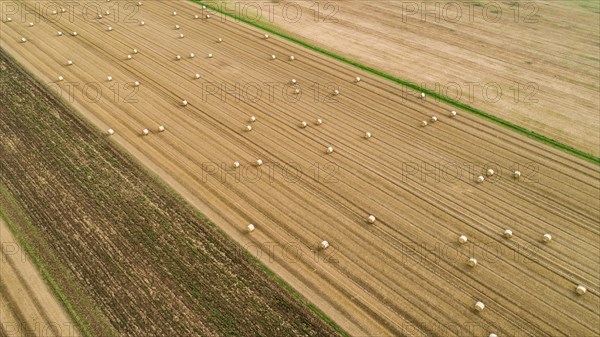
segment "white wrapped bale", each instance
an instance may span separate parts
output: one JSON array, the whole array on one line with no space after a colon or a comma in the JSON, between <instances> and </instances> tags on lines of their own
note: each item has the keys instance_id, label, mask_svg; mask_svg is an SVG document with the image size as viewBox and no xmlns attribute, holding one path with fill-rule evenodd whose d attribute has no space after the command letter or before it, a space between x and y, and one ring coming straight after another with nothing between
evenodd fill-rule
<instances>
[{"instance_id":1,"label":"white wrapped bale","mask_svg":"<svg viewBox=\"0 0 600 337\"><path fill-rule=\"evenodd\" d=\"M180 26L179 25L175 25L175 29L178 30L180 29Z\"/></svg>"},{"instance_id":2,"label":"white wrapped bale","mask_svg":"<svg viewBox=\"0 0 600 337\"><path fill-rule=\"evenodd\" d=\"M291 55L293 56L289 56L289 60L292 61L296 60L295 59L295 56Z\"/></svg>"},{"instance_id":3,"label":"white wrapped bale","mask_svg":"<svg viewBox=\"0 0 600 337\"><path fill-rule=\"evenodd\" d=\"M438 118L436 116L432 116L430 119L431 123L434 123L438 121Z\"/></svg>"},{"instance_id":4,"label":"white wrapped bale","mask_svg":"<svg viewBox=\"0 0 600 337\"><path fill-rule=\"evenodd\" d=\"M63 81L64 79L64 77L62 76L58 76L58 81Z\"/></svg>"},{"instance_id":5,"label":"white wrapped bale","mask_svg":"<svg viewBox=\"0 0 600 337\"><path fill-rule=\"evenodd\" d=\"M361 80L361 78L359 77L355 77L355 83L359 83Z\"/></svg>"},{"instance_id":6,"label":"white wrapped bale","mask_svg":"<svg viewBox=\"0 0 600 337\"><path fill-rule=\"evenodd\" d=\"M71 60L67 60L67 65L73 65L73 61Z\"/></svg>"},{"instance_id":7,"label":"white wrapped bale","mask_svg":"<svg viewBox=\"0 0 600 337\"><path fill-rule=\"evenodd\" d=\"M479 176L477 179L477 183L483 183L485 179L485 177L483 176Z\"/></svg>"},{"instance_id":8,"label":"white wrapped bale","mask_svg":"<svg viewBox=\"0 0 600 337\"><path fill-rule=\"evenodd\" d=\"M368 139L372 137L372 136L371 132L365 132L365 138Z\"/></svg>"},{"instance_id":9,"label":"white wrapped bale","mask_svg":"<svg viewBox=\"0 0 600 337\"><path fill-rule=\"evenodd\" d=\"M133 54L137 54L140 52L136 49L133 49L132 53L133 51Z\"/></svg>"},{"instance_id":10,"label":"white wrapped bale","mask_svg":"<svg viewBox=\"0 0 600 337\"><path fill-rule=\"evenodd\" d=\"M295 79L291 79L290 83L293 85L297 84L297 80Z\"/></svg>"},{"instance_id":11,"label":"white wrapped bale","mask_svg":"<svg viewBox=\"0 0 600 337\"><path fill-rule=\"evenodd\" d=\"M250 232L250 233L254 231L255 230L255 226L253 224L249 224L247 227L248 232Z\"/></svg>"},{"instance_id":12,"label":"white wrapped bale","mask_svg":"<svg viewBox=\"0 0 600 337\"><path fill-rule=\"evenodd\" d=\"M489 169L486 171L486 175L488 176L492 176L496 173L495 172L493 169Z\"/></svg>"},{"instance_id":13,"label":"white wrapped bale","mask_svg":"<svg viewBox=\"0 0 600 337\"><path fill-rule=\"evenodd\" d=\"M150 133L148 129L143 129L142 133L144 134L142 135L149 135L149 133Z\"/></svg>"},{"instance_id":14,"label":"white wrapped bale","mask_svg":"<svg viewBox=\"0 0 600 337\"><path fill-rule=\"evenodd\" d=\"M263 38L265 39L269 39L269 35L268 34L264 34Z\"/></svg>"},{"instance_id":15,"label":"white wrapped bale","mask_svg":"<svg viewBox=\"0 0 600 337\"><path fill-rule=\"evenodd\" d=\"M329 154L333 153L334 151L333 147L329 146L328 148L327 146L326 152Z\"/></svg>"},{"instance_id":16,"label":"white wrapped bale","mask_svg":"<svg viewBox=\"0 0 600 337\"><path fill-rule=\"evenodd\" d=\"M252 126L251 125L247 125L245 128L246 131L252 131Z\"/></svg>"},{"instance_id":17,"label":"white wrapped bale","mask_svg":"<svg viewBox=\"0 0 600 337\"><path fill-rule=\"evenodd\" d=\"M213 54L211 53L210 52L207 56L209 57L207 58L213 58Z\"/></svg>"},{"instance_id":18,"label":"white wrapped bale","mask_svg":"<svg viewBox=\"0 0 600 337\"><path fill-rule=\"evenodd\" d=\"M162 125L160 125L158 129L159 132L163 132L167 129Z\"/></svg>"},{"instance_id":19,"label":"white wrapped bale","mask_svg":"<svg viewBox=\"0 0 600 337\"><path fill-rule=\"evenodd\" d=\"M515 171L513 175L514 178L517 179L521 177L521 172L519 171Z\"/></svg>"},{"instance_id":20,"label":"white wrapped bale","mask_svg":"<svg viewBox=\"0 0 600 337\"><path fill-rule=\"evenodd\" d=\"M449 115L450 117L454 117L457 116L457 112L455 111L451 111Z\"/></svg>"},{"instance_id":21,"label":"white wrapped bale","mask_svg":"<svg viewBox=\"0 0 600 337\"><path fill-rule=\"evenodd\" d=\"M307 123L306 121L302 121L300 125L301 128L306 128L308 124Z\"/></svg>"},{"instance_id":22,"label":"white wrapped bale","mask_svg":"<svg viewBox=\"0 0 600 337\"><path fill-rule=\"evenodd\" d=\"M323 124L323 120L321 119L317 119L315 123L317 125L322 125Z\"/></svg>"},{"instance_id":23,"label":"white wrapped bale","mask_svg":"<svg viewBox=\"0 0 600 337\"><path fill-rule=\"evenodd\" d=\"M181 104L184 106L187 106L188 104L187 100L182 100Z\"/></svg>"},{"instance_id":24,"label":"white wrapped bale","mask_svg":"<svg viewBox=\"0 0 600 337\"><path fill-rule=\"evenodd\" d=\"M115 132L114 131L112 128L109 128L107 131L108 134L110 135L114 135Z\"/></svg>"},{"instance_id":25,"label":"white wrapped bale","mask_svg":"<svg viewBox=\"0 0 600 337\"><path fill-rule=\"evenodd\" d=\"M79 34L75 31L73 31L72 34L72 36L76 36Z\"/></svg>"},{"instance_id":26,"label":"white wrapped bale","mask_svg":"<svg viewBox=\"0 0 600 337\"><path fill-rule=\"evenodd\" d=\"M336 90L333 91L333 95L336 96L338 96L340 93L340 91L336 89Z\"/></svg>"},{"instance_id":27,"label":"white wrapped bale","mask_svg":"<svg viewBox=\"0 0 600 337\"><path fill-rule=\"evenodd\" d=\"M217 41L219 43L223 42L223 39L222 38L218 38Z\"/></svg>"},{"instance_id":28,"label":"white wrapped bale","mask_svg":"<svg viewBox=\"0 0 600 337\"><path fill-rule=\"evenodd\" d=\"M130 60L134 57L130 54L128 54L127 57L128 60Z\"/></svg>"},{"instance_id":29,"label":"white wrapped bale","mask_svg":"<svg viewBox=\"0 0 600 337\"><path fill-rule=\"evenodd\" d=\"M547 233L545 234L544 234L542 238L543 242L548 243L552 240L552 235Z\"/></svg>"},{"instance_id":30,"label":"white wrapped bale","mask_svg":"<svg viewBox=\"0 0 600 337\"><path fill-rule=\"evenodd\" d=\"M234 169L235 168L239 168L240 167L240 163L237 161L236 160L233 164Z\"/></svg>"},{"instance_id":31,"label":"white wrapped bale","mask_svg":"<svg viewBox=\"0 0 600 337\"><path fill-rule=\"evenodd\" d=\"M194 53L190 53L189 56L190 58L194 58L195 56L195 54Z\"/></svg>"},{"instance_id":32,"label":"white wrapped bale","mask_svg":"<svg viewBox=\"0 0 600 337\"><path fill-rule=\"evenodd\" d=\"M256 164L256 166L261 166L263 165L263 161L261 159L257 159Z\"/></svg>"},{"instance_id":33,"label":"white wrapped bale","mask_svg":"<svg viewBox=\"0 0 600 337\"><path fill-rule=\"evenodd\" d=\"M174 16L178 15L177 14L177 12L173 11L172 14Z\"/></svg>"},{"instance_id":34,"label":"white wrapped bale","mask_svg":"<svg viewBox=\"0 0 600 337\"><path fill-rule=\"evenodd\" d=\"M20 41L22 42L20 43L24 43L28 41L27 40L25 37L22 37Z\"/></svg>"},{"instance_id":35,"label":"white wrapped bale","mask_svg":"<svg viewBox=\"0 0 600 337\"><path fill-rule=\"evenodd\" d=\"M422 91L420 95L421 99L425 99L426 98L426 94L423 92Z\"/></svg>"},{"instance_id":36,"label":"white wrapped bale","mask_svg":"<svg viewBox=\"0 0 600 337\"><path fill-rule=\"evenodd\" d=\"M143 3L139 2L138 1L137 6L142 6L142 4Z\"/></svg>"},{"instance_id":37,"label":"white wrapped bale","mask_svg":"<svg viewBox=\"0 0 600 337\"><path fill-rule=\"evenodd\" d=\"M145 25L145 21L140 21L140 25L143 26Z\"/></svg>"},{"instance_id":38,"label":"white wrapped bale","mask_svg":"<svg viewBox=\"0 0 600 337\"><path fill-rule=\"evenodd\" d=\"M255 122L257 120L255 116L251 116L249 119L250 122Z\"/></svg>"},{"instance_id":39,"label":"white wrapped bale","mask_svg":"<svg viewBox=\"0 0 600 337\"><path fill-rule=\"evenodd\" d=\"M29 22L29 27L33 27L34 25L34 23L33 22Z\"/></svg>"},{"instance_id":40,"label":"white wrapped bale","mask_svg":"<svg viewBox=\"0 0 600 337\"><path fill-rule=\"evenodd\" d=\"M113 29L111 26L108 26L107 30L110 31L114 30Z\"/></svg>"},{"instance_id":41,"label":"white wrapped bale","mask_svg":"<svg viewBox=\"0 0 600 337\"><path fill-rule=\"evenodd\" d=\"M63 32L59 31L57 33L58 36L63 36Z\"/></svg>"},{"instance_id":42,"label":"white wrapped bale","mask_svg":"<svg viewBox=\"0 0 600 337\"><path fill-rule=\"evenodd\" d=\"M458 241L460 244L464 244L468 242L468 239L466 235L461 235L460 237L459 235Z\"/></svg>"},{"instance_id":43,"label":"white wrapped bale","mask_svg":"<svg viewBox=\"0 0 600 337\"><path fill-rule=\"evenodd\" d=\"M140 83L137 81L135 81L134 84L135 87L139 87Z\"/></svg>"},{"instance_id":44,"label":"white wrapped bale","mask_svg":"<svg viewBox=\"0 0 600 337\"><path fill-rule=\"evenodd\" d=\"M179 38L184 38L184 34L182 33L180 33L179 36Z\"/></svg>"},{"instance_id":45,"label":"white wrapped bale","mask_svg":"<svg viewBox=\"0 0 600 337\"><path fill-rule=\"evenodd\" d=\"M475 268L478 264L477 260L474 258L470 258L468 261L468 265L473 268Z\"/></svg>"},{"instance_id":46,"label":"white wrapped bale","mask_svg":"<svg viewBox=\"0 0 600 337\"><path fill-rule=\"evenodd\" d=\"M374 224L376 220L376 217L373 215L369 215L367 219L367 222L371 224Z\"/></svg>"},{"instance_id":47,"label":"white wrapped bale","mask_svg":"<svg viewBox=\"0 0 600 337\"><path fill-rule=\"evenodd\" d=\"M201 77L202 76L198 73L196 73L195 76L196 79L200 79Z\"/></svg>"},{"instance_id":48,"label":"white wrapped bale","mask_svg":"<svg viewBox=\"0 0 600 337\"><path fill-rule=\"evenodd\" d=\"M180 55L176 55L175 59L177 60L181 60L181 56Z\"/></svg>"},{"instance_id":49,"label":"white wrapped bale","mask_svg":"<svg viewBox=\"0 0 600 337\"><path fill-rule=\"evenodd\" d=\"M587 292L587 288L586 287L582 285L578 285L576 289L576 293L579 295L583 295Z\"/></svg>"},{"instance_id":50,"label":"white wrapped bale","mask_svg":"<svg viewBox=\"0 0 600 337\"><path fill-rule=\"evenodd\" d=\"M484 310L485 306L483 302L478 301L478 303L477 301L474 307L476 311L480 311Z\"/></svg>"},{"instance_id":51,"label":"white wrapped bale","mask_svg":"<svg viewBox=\"0 0 600 337\"><path fill-rule=\"evenodd\" d=\"M328 241L324 240L325 241L322 241L320 245L321 249L326 249L330 246L329 245Z\"/></svg>"},{"instance_id":52,"label":"white wrapped bale","mask_svg":"<svg viewBox=\"0 0 600 337\"><path fill-rule=\"evenodd\" d=\"M109 81L109 82L113 80L112 76L107 76L107 81Z\"/></svg>"},{"instance_id":53,"label":"white wrapped bale","mask_svg":"<svg viewBox=\"0 0 600 337\"><path fill-rule=\"evenodd\" d=\"M424 120L424 121L421 122L421 126L424 127L426 127L428 124L428 122Z\"/></svg>"},{"instance_id":54,"label":"white wrapped bale","mask_svg":"<svg viewBox=\"0 0 600 337\"><path fill-rule=\"evenodd\" d=\"M508 229L506 229L503 234L505 238L510 239L513 237L513 233L512 230Z\"/></svg>"},{"instance_id":55,"label":"white wrapped bale","mask_svg":"<svg viewBox=\"0 0 600 337\"><path fill-rule=\"evenodd\" d=\"M272 54L271 57L272 60L275 60L276 59L276 55Z\"/></svg>"}]
</instances>

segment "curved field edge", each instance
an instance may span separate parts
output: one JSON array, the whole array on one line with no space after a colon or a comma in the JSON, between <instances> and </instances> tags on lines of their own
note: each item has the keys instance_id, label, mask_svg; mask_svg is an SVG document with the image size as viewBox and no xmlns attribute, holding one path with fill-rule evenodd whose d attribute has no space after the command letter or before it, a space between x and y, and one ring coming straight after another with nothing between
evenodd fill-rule
<instances>
[{"instance_id":1,"label":"curved field edge","mask_svg":"<svg viewBox=\"0 0 600 337\"><path fill-rule=\"evenodd\" d=\"M29 217L7 187L0 180L0 217L5 220L10 230L31 259L35 266L76 325L84 336L93 336L97 335L108 336L118 335L117 331L100 309L80 286L75 277L58 258L38 230L31 222ZM192 206L170 186L153 172L149 170L117 143L110 141L106 141L114 151L138 168L147 177L149 182L168 192L169 196L174 199L183 207L192 213L204 224L209 226L229 244L233 250L237 251L252 264L272 282L283 289L296 301L306 308L334 331L343 337L349 335L324 313L257 259L240 246L215 224L199 211ZM68 104L63 98L58 96L12 57L5 52L0 50L0 60L5 60L12 66L14 71L27 80L32 86L48 95L58 107L88 128L98 133L103 133ZM189 250L197 254L202 254L188 243ZM77 296L79 302L72 301L73 293ZM55 278L57 271L64 279ZM68 285L68 291L64 285ZM94 320L90 321L91 316Z\"/></svg>"},{"instance_id":2,"label":"curved field edge","mask_svg":"<svg viewBox=\"0 0 600 337\"><path fill-rule=\"evenodd\" d=\"M381 77L414 90L425 93L430 96L441 101L474 114L488 120L496 123L531 138L559 149L565 152L579 157L600 165L600 158L591 154L526 128L467 104L422 87L414 83L389 74L380 70L365 65L345 57L338 55L323 48L319 47L297 38L283 32L275 26L253 21L240 16L222 10L203 1L197 0L187 0L205 7L221 14L278 36L299 45L370 73Z\"/></svg>"}]
</instances>

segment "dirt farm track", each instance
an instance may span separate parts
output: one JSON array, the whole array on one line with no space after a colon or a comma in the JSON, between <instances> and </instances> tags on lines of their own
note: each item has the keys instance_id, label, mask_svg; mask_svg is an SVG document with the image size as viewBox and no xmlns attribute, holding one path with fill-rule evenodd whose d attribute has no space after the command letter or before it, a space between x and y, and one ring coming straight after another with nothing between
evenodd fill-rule
<instances>
[{"instance_id":1,"label":"dirt farm track","mask_svg":"<svg viewBox=\"0 0 600 337\"><path fill-rule=\"evenodd\" d=\"M273 36L264 40L263 32L240 23L221 21L217 14L206 20L201 6L185 1L145 1L132 20L114 19L115 11L101 20L84 20L82 4L68 7L72 19L49 20L45 11L31 28L17 13L9 23L0 12L0 46L58 92L102 131L114 129L113 139L168 183L186 199L353 336L443 335L554 336L594 336L600 334L599 166L547 146L460 110L455 118L448 117L452 107L413 95L404 98L401 87ZM96 2L104 10L132 2ZM480 184L475 180L491 168L496 172ZM587 294L579 297L574 290L579 284L587 286ZM31 2L23 2L19 10L37 11ZM332 245L324 251L317 248L324 239ZM478 300L486 305L480 313L473 308ZM476 269L468 266L469 257L479 260ZM249 235L244 229L251 222L257 229ZM502 236L507 228L515 233L511 240ZM467 235L468 243L460 246L458 236ZM541 242L545 233L552 234L551 242ZM373 225L365 221L372 213L377 219ZM263 96L249 102L260 87ZM434 115L439 121L422 127ZM512 178L515 169L523 173L519 179ZM333 97L334 83L341 94ZM260 158L265 165L252 165ZM141 136L146 127L151 134Z\"/></svg>"}]
</instances>

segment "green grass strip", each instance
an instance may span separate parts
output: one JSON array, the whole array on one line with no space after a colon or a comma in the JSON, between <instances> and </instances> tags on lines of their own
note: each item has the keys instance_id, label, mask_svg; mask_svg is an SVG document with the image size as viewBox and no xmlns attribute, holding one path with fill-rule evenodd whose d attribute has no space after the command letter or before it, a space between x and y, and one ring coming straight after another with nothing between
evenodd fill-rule
<instances>
[{"instance_id":1,"label":"green grass strip","mask_svg":"<svg viewBox=\"0 0 600 337\"><path fill-rule=\"evenodd\" d=\"M508 121L477 108L427 89L423 88L416 84L402 79L386 73L380 70L367 66L306 42L282 32L277 29L258 22L252 21L229 12L225 12L218 8L199 0L188 0L204 6L214 11L288 40L292 42L345 63L404 86L426 94L450 105L472 113L476 115L509 128L528 137L549 145L589 161L596 164L600 164L600 158L584 151L580 150L556 140Z\"/></svg>"}]
</instances>

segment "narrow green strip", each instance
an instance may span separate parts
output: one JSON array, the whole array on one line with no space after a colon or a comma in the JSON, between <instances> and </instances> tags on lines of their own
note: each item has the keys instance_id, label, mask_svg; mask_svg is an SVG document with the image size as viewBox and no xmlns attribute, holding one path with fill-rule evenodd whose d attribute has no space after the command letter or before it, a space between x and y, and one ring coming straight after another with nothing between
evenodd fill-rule
<instances>
[{"instance_id":1,"label":"narrow green strip","mask_svg":"<svg viewBox=\"0 0 600 337\"><path fill-rule=\"evenodd\" d=\"M362 70L379 76L417 91L426 93L426 94L455 107L468 111L485 119L492 121L509 128L519 133L541 142L547 144L571 154L587 160L596 164L600 164L600 158L591 154L578 149L513 123L474 107L446 96L437 93L431 90L423 88L416 84L391 75L379 70L338 55L319 47L313 45L258 22L255 22L231 13L223 11L220 8L209 5L200 0L188 0L190 1L205 6L209 9L268 32L288 40L302 46L333 58L342 62L356 67Z\"/></svg>"}]
</instances>

